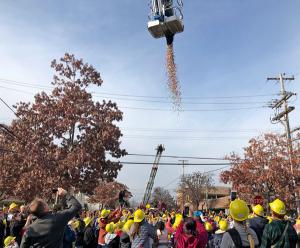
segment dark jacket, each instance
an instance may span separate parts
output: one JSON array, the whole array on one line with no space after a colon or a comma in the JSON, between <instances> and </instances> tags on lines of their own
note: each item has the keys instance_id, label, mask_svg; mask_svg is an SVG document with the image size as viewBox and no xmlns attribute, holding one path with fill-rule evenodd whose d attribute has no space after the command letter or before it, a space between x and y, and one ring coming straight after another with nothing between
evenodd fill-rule
<instances>
[{"instance_id":1,"label":"dark jacket","mask_svg":"<svg viewBox=\"0 0 300 248\"><path fill-rule=\"evenodd\" d=\"M296 232L292 225L288 222L283 220L273 220L270 224L266 225L263 234L262 239L261 248L268 248L276 244L275 248L276 247L285 248L295 248L297 243L298 237ZM288 224L288 228L286 233L283 237L282 235L286 226Z\"/></svg>"},{"instance_id":2,"label":"dark jacket","mask_svg":"<svg viewBox=\"0 0 300 248\"><path fill-rule=\"evenodd\" d=\"M84 239L85 223L82 221L84 220L78 219L79 223L79 226L77 230L76 231L76 236L75 247L82 247L84 243Z\"/></svg>"},{"instance_id":3,"label":"dark jacket","mask_svg":"<svg viewBox=\"0 0 300 248\"><path fill-rule=\"evenodd\" d=\"M3 248L3 245L5 233L5 228L6 228L4 224L2 219L0 219L0 248Z\"/></svg>"},{"instance_id":4,"label":"dark jacket","mask_svg":"<svg viewBox=\"0 0 300 248\"><path fill-rule=\"evenodd\" d=\"M257 216L259 217L256 217L249 219L249 227L253 229L257 235L259 242L260 245L261 243L262 235L265 227L268 223L269 222L266 218Z\"/></svg>"},{"instance_id":5,"label":"dark jacket","mask_svg":"<svg viewBox=\"0 0 300 248\"><path fill-rule=\"evenodd\" d=\"M120 237L118 236L116 236L113 240L112 239L110 243L105 246L108 248L119 248L120 246Z\"/></svg>"},{"instance_id":6,"label":"dark jacket","mask_svg":"<svg viewBox=\"0 0 300 248\"><path fill-rule=\"evenodd\" d=\"M22 238L22 231L24 226L26 222L24 219L19 220L13 219L10 223L10 235L16 237L16 243L17 241L18 245L20 245Z\"/></svg>"},{"instance_id":7,"label":"dark jacket","mask_svg":"<svg viewBox=\"0 0 300 248\"><path fill-rule=\"evenodd\" d=\"M123 248L131 248L131 243L129 235L126 233L122 233L120 239L120 246L118 247Z\"/></svg>"},{"instance_id":8,"label":"dark jacket","mask_svg":"<svg viewBox=\"0 0 300 248\"><path fill-rule=\"evenodd\" d=\"M93 231L93 228L91 226L87 226L85 229L84 234L83 244L83 248L96 248L97 246L97 241Z\"/></svg>"},{"instance_id":9,"label":"dark jacket","mask_svg":"<svg viewBox=\"0 0 300 248\"><path fill-rule=\"evenodd\" d=\"M41 218L39 218L31 224L26 232L23 237L20 248L38 247L49 248L63 248L63 242L64 232L68 222L70 220L82 209L81 205L73 196L67 195L66 197L69 204L71 208L60 211L56 213L48 213Z\"/></svg>"},{"instance_id":10,"label":"dark jacket","mask_svg":"<svg viewBox=\"0 0 300 248\"><path fill-rule=\"evenodd\" d=\"M63 248L72 248L73 246L73 242L75 242L76 238L75 233L70 227L68 224L65 229L63 243Z\"/></svg>"}]
</instances>

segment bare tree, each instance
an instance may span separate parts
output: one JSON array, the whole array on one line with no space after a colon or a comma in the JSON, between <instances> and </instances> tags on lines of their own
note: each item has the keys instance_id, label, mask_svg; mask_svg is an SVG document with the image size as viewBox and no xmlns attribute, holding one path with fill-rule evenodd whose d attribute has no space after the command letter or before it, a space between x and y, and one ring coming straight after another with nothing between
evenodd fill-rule
<instances>
[{"instance_id":1,"label":"bare tree","mask_svg":"<svg viewBox=\"0 0 300 248\"><path fill-rule=\"evenodd\" d=\"M211 174L204 173L198 172L194 172L194 173L186 175L182 177L179 186L179 193L181 193L182 197L187 196L192 204L194 206L197 208L202 200L204 200L206 196L206 192L210 191L214 189L213 184L213 179Z\"/></svg>"},{"instance_id":2,"label":"bare tree","mask_svg":"<svg viewBox=\"0 0 300 248\"><path fill-rule=\"evenodd\" d=\"M170 190L165 189L161 187L156 187L153 192L152 195L152 203L154 206L158 206L162 204L165 204L168 209L171 209L176 207L176 203L174 197L173 198L169 191Z\"/></svg>"}]
</instances>

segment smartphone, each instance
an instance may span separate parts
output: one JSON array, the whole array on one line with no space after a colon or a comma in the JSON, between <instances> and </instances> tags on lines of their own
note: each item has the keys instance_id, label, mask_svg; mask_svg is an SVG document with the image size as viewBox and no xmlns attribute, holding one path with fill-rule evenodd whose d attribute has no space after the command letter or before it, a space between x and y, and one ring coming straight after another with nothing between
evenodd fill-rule
<instances>
[{"instance_id":1,"label":"smartphone","mask_svg":"<svg viewBox=\"0 0 300 248\"><path fill-rule=\"evenodd\" d=\"M58 189L52 189L52 193L54 194L57 193Z\"/></svg>"}]
</instances>

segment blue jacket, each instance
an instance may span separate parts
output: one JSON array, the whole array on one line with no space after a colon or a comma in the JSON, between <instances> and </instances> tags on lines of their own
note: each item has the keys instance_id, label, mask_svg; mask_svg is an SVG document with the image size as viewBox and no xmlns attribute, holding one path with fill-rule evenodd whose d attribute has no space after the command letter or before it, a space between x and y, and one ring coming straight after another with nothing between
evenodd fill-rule
<instances>
[{"instance_id":1,"label":"blue jacket","mask_svg":"<svg viewBox=\"0 0 300 248\"><path fill-rule=\"evenodd\" d=\"M261 243L262 235L265 227L268 223L269 222L266 218L262 217L256 217L249 219L249 227L254 230L257 235L259 242L260 245Z\"/></svg>"}]
</instances>

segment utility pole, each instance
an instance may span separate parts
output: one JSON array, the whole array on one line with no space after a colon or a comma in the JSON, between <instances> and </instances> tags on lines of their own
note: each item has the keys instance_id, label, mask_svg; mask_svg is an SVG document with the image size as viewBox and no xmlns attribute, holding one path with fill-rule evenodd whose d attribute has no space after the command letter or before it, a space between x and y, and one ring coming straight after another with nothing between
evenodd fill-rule
<instances>
[{"instance_id":1,"label":"utility pole","mask_svg":"<svg viewBox=\"0 0 300 248\"><path fill-rule=\"evenodd\" d=\"M271 108L276 109L276 114L270 121L274 124L279 122L283 124L285 128L285 135L287 139L287 145L289 156L291 175L292 173L292 180L295 191L295 198L297 209L298 216L300 213L300 208L298 191L297 186L294 175L294 169L293 150L293 146L292 133L300 128L296 128L291 131L289 119L289 114L296 108L288 105L288 101L291 97L297 94L292 92L287 92L285 89L285 80L290 80L290 81L294 80L294 76L290 77L285 77L285 74L279 74L279 77L271 77L266 80L272 80L279 81L281 90L280 91L281 99L273 101L270 106ZM280 113L279 110L283 110Z\"/></svg>"},{"instance_id":2,"label":"utility pole","mask_svg":"<svg viewBox=\"0 0 300 248\"><path fill-rule=\"evenodd\" d=\"M182 170L183 168L182 176L183 181L185 177L185 167L188 162L188 160L180 160L178 161L182 163ZM184 193L185 189L182 191L182 198L181 196L182 200L182 209L184 209L185 202L186 200L185 201L186 194Z\"/></svg>"},{"instance_id":3,"label":"utility pole","mask_svg":"<svg viewBox=\"0 0 300 248\"><path fill-rule=\"evenodd\" d=\"M183 172L182 175L183 179L185 175L185 169L186 165L188 162L188 160L177 160L182 163Z\"/></svg>"}]
</instances>

